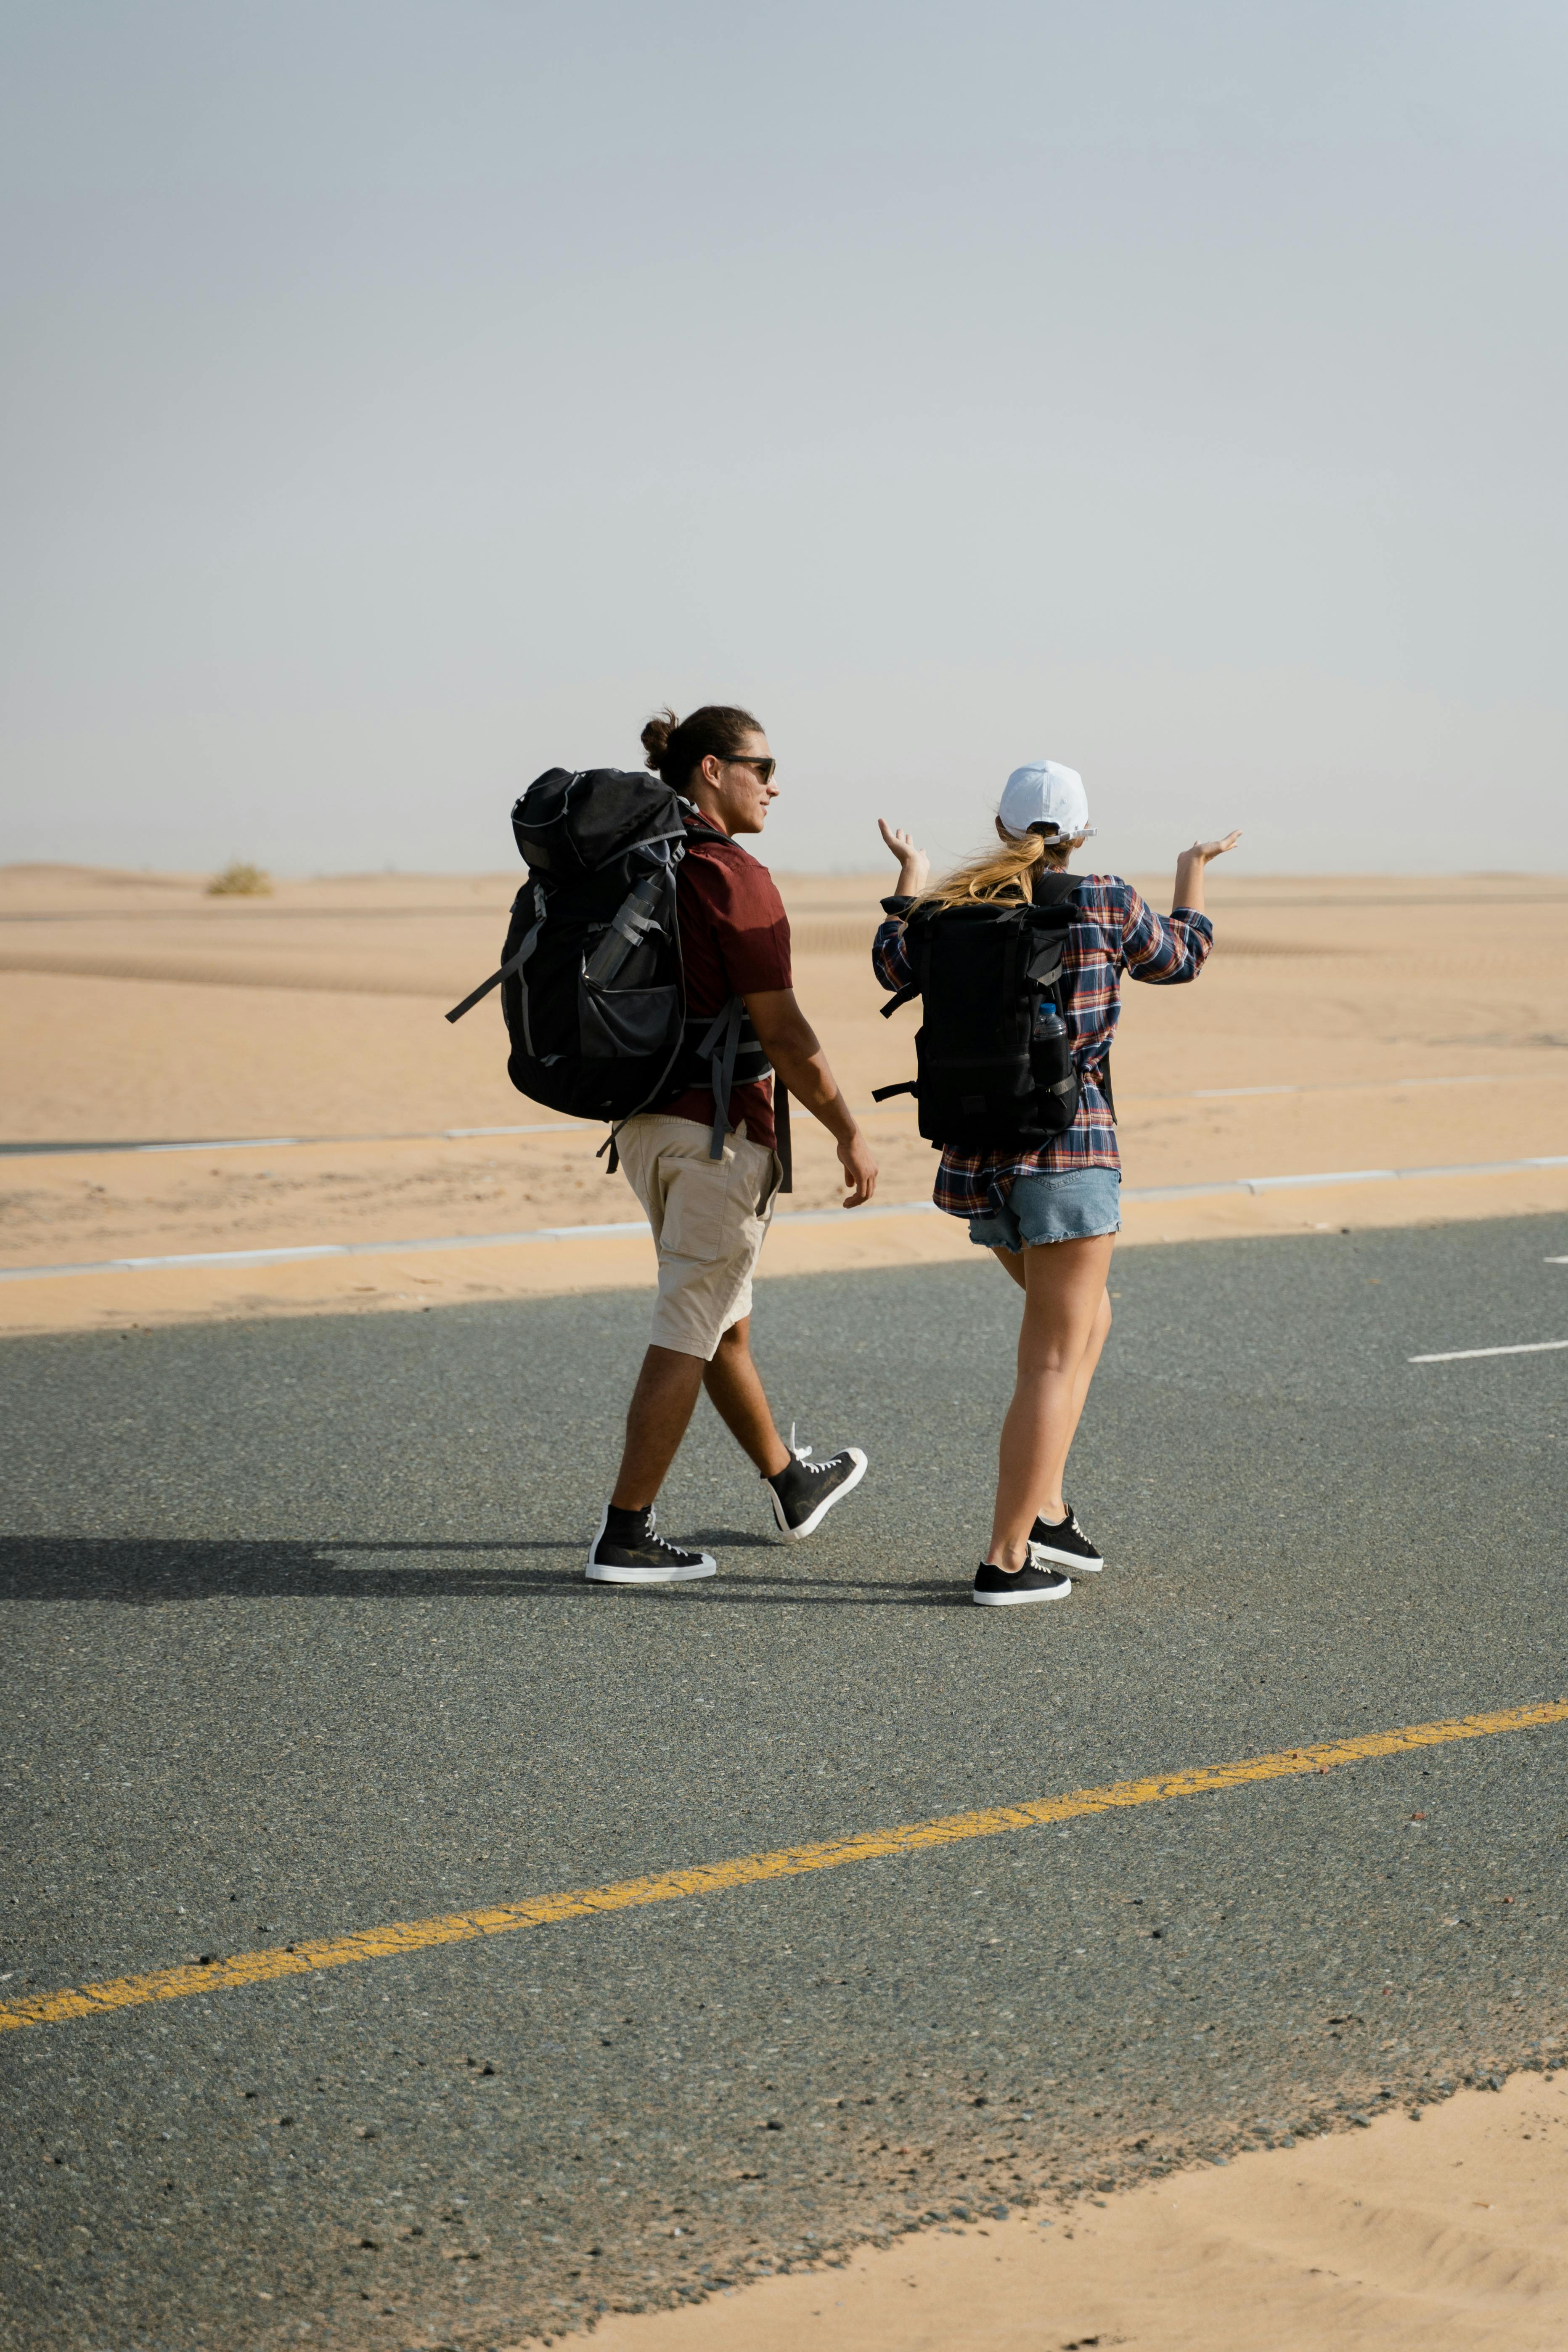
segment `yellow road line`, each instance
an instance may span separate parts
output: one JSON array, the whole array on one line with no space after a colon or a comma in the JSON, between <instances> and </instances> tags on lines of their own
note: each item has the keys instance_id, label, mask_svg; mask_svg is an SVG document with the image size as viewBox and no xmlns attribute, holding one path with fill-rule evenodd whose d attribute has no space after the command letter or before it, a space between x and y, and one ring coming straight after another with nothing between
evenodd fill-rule
<instances>
[{"instance_id":1,"label":"yellow road line","mask_svg":"<svg viewBox=\"0 0 1568 2352\"><path fill-rule=\"evenodd\" d=\"M370 1928L331 1938L235 1955L203 1965L184 1965L0 2004L0 2031L65 2021L167 2000L262 1982L514 1930L676 1900L1022 1830L1082 1816L1207 1793L1273 1779L1321 1772L1354 1762L1567 1721L1568 1701L1561 1699L1380 1732L892 1828L868 1831L815 1843L474 1911Z\"/></svg>"}]
</instances>

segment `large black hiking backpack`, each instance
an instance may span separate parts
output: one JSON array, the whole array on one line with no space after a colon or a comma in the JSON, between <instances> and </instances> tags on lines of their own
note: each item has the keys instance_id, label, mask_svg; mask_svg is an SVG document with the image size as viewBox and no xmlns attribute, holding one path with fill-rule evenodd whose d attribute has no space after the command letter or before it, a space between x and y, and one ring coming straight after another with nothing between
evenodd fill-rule
<instances>
[{"instance_id":1,"label":"large black hiking backpack","mask_svg":"<svg viewBox=\"0 0 1568 2352\"><path fill-rule=\"evenodd\" d=\"M526 1097L574 1118L620 1123L695 1085L710 1085L716 1104L710 1156L721 1159L731 1087L771 1073L738 995L713 1018L689 1015L677 912L677 871L696 812L670 787L647 772L552 770L536 779L512 808L512 831L530 872L513 904L499 970L446 1015L455 1023L499 984L510 1046L508 1074ZM612 1132L609 1165L617 1164Z\"/></svg>"},{"instance_id":2,"label":"large black hiking backpack","mask_svg":"<svg viewBox=\"0 0 1568 2352\"><path fill-rule=\"evenodd\" d=\"M918 1100L920 1133L931 1143L971 1150L1043 1144L1069 1129L1078 1114L1079 1089L1064 1011L1064 962L1075 877L1052 874L1039 877L1034 902L981 901L916 908L905 929L914 976L881 1010L888 1016L918 995L922 999L923 1023L916 1039L918 1077L874 1091L876 1101L907 1091Z\"/></svg>"}]
</instances>

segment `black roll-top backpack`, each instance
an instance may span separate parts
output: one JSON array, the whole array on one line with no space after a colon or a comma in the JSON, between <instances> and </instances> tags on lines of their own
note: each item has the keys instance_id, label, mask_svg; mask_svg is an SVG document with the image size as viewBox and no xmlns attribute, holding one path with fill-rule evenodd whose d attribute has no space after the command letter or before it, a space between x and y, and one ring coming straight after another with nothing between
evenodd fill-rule
<instances>
[{"instance_id":1,"label":"black roll-top backpack","mask_svg":"<svg viewBox=\"0 0 1568 2352\"><path fill-rule=\"evenodd\" d=\"M1044 1144L1070 1128L1078 1113L1079 1089L1064 1008L1064 961L1077 877L1052 873L1037 877L1033 901L978 901L918 908L907 923L906 940L915 976L881 1008L887 1017L918 995L922 999L922 1025L916 1037L917 1079L875 1090L876 1101L907 1091L918 1100L920 1133L934 1146L972 1150Z\"/></svg>"},{"instance_id":2,"label":"black roll-top backpack","mask_svg":"<svg viewBox=\"0 0 1568 2352\"><path fill-rule=\"evenodd\" d=\"M721 1159L731 1087L770 1075L770 1066L737 994L712 1018L689 1014L677 911L677 872L697 812L674 789L645 772L552 770L538 778L515 803L510 821L529 873L513 903L499 970L445 1016L455 1023L499 984L510 1047L507 1073L527 1097L574 1118L610 1121L609 1168L617 1165L615 1138L621 1123L696 1085L710 1085L716 1104L710 1156ZM776 1089L781 1158L788 1159L782 1087Z\"/></svg>"}]
</instances>

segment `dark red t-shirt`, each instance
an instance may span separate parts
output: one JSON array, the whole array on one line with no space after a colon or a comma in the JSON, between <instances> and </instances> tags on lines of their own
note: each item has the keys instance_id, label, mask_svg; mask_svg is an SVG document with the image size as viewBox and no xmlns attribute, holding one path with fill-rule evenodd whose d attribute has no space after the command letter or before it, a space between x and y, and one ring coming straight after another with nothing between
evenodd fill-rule
<instances>
[{"instance_id":1,"label":"dark red t-shirt","mask_svg":"<svg viewBox=\"0 0 1568 2352\"><path fill-rule=\"evenodd\" d=\"M686 853L678 869L678 910L689 1015L712 1019L732 994L786 990L792 986L789 921L769 871L732 840L689 827ZM776 1145L771 1079L735 1086L731 1093L729 1125L744 1123L749 1140L767 1150ZM710 1087L688 1088L662 1108L665 1113L711 1126L714 1108Z\"/></svg>"}]
</instances>

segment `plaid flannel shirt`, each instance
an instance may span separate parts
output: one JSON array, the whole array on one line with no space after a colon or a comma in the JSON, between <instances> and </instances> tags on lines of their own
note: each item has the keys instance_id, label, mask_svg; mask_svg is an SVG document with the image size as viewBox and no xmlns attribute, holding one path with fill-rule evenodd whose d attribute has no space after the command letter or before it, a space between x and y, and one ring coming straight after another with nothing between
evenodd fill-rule
<instances>
[{"instance_id":1,"label":"plaid flannel shirt","mask_svg":"<svg viewBox=\"0 0 1568 2352\"><path fill-rule=\"evenodd\" d=\"M932 1199L940 1209L964 1219L996 1213L1018 1175L1095 1167L1121 1169L1113 1118L1103 1087L1109 1051L1120 1013L1120 979L1123 970L1141 982L1175 985L1195 979L1212 946L1212 925L1204 914L1177 907L1167 919L1153 911L1131 885L1115 875L1095 875L1082 878L1075 894L1064 961L1063 1004L1081 1091L1075 1124L1062 1135L1037 1148L1006 1147L967 1152L949 1145L942 1152ZM913 901L891 897L881 901L887 917L872 944L873 969L884 988L895 992L914 978L902 921Z\"/></svg>"}]
</instances>

